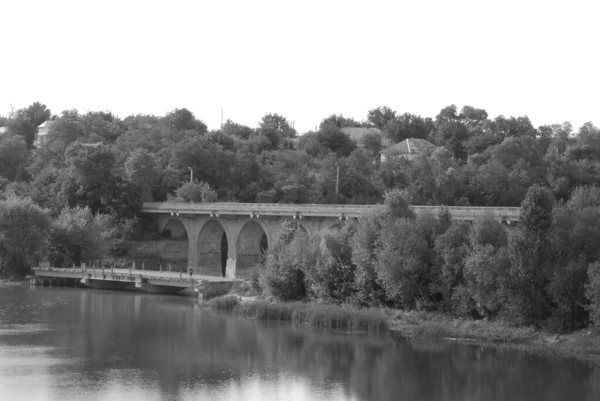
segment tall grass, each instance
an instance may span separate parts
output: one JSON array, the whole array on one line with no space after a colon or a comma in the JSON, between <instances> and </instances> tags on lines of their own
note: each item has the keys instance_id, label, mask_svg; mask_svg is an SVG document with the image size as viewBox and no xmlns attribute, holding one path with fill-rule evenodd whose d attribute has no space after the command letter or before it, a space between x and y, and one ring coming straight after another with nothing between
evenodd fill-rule
<instances>
[{"instance_id":1,"label":"tall grass","mask_svg":"<svg viewBox=\"0 0 600 401\"><path fill-rule=\"evenodd\" d=\"M233 295L228 295L214 298L209 301L209 306L214 310L222 312L229 313L233 312L236 307L240 304L240 297Z\"/></svg>"},{"instance_id":2,"label":"tall grass","mask_svg":"<svg viewBox=\"0 0 600 401\"><path fill-rule=\"evenodd\" d=\"M211 308L218 311L234 314L243 317L249 317L259 320L270 320L289 321L296 325L305 325L332 330L339 330L353 332L376 332L388 330L387 318L378 311L343 308L338 306L303 303L273 303L265 301L256 301L240 303L238 297L226 296L213 299L210 303Z\"/></svg>"}]
</instances>

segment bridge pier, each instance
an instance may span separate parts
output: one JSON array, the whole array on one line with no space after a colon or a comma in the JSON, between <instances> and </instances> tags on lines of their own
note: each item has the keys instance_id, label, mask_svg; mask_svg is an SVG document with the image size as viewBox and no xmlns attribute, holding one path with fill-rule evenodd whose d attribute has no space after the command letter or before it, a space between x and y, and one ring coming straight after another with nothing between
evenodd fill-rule
<instances>
[{"instance_id":1,"label":"bridge pier","mask_svg":"<svg viewBox=\"0 0 600 401\"><path fill-rule=\"evenodd\" d=\"M145 203L141 211L159 215L155 222L160 233L174 220L182 224L172 228L177 237L183 238L181 231L185 231L188 241L187 270L197 274L235 278L247 278L254 264L260 259L261 250L277 245L283 222L296 222L309 236L322 229L340 226L350 218L356 218L363 214L383 209L384 205L343 205L281 204L219 203L201 203L167 202L163 203ZM447 207L453 219L463 221L472 221L486 214L491 214L498 219L510 223L518 222L521 209L508 207L489 208L473 207ZM437 214L440 210L440 206L410 206L417 215L427 213Z\"/></svg>"}]
</instances>

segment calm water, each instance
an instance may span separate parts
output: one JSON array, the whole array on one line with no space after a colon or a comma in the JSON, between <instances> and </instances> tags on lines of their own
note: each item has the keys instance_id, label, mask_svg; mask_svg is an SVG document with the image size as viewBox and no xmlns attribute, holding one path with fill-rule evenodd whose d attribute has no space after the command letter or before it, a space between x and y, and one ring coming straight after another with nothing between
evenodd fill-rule
<instances>
[{"instance_id":1,"label":"calm water","mask_svg":"<svg viewBox=\"0 0 600 401\"><path fill-rule=\"evenodd\" d=\"M382 337L353 336L293 328L285 324L269 324L220 316L198 307L191 298L175 297L64 288L34 288L19 286L0 288L0 400L352 400L600 400L600 368L569 360L544 358L517 352L439 342L412 342Z\"/></svg>"}]
</instances>

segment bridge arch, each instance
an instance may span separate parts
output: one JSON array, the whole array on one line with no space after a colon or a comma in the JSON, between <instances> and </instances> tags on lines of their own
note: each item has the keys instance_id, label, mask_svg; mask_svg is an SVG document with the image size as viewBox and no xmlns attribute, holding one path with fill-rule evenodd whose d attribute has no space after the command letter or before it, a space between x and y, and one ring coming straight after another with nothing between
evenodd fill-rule
<instances>
[{"instance_id":1,"label":"bridge arch","mask_svg":"<svg viewBox=\"0 0 600 401\"><path fill-rule=\"evenodd\" d=\"M203 224L198 235L198 271L194 272L204 275L219 276L225 277L226 272L226 268L229 250L232 242L231 236L228 231L227 227L215 219L210 219Z\"/></svg>"},{"instance_id":2,"label":"bridge arch","mask_svg":"<svg viewBox=\"0 0 600 401\"><path fill-rule=\"evenodd\" d=\"M161 234L169 232L168 238L175 239L188 239L188 229L185 224L181 219L172 217L173 218L166 219L161 222L163 224L159 224L159 233Z\"/></svg>"},{"instance_id":3,"label":"bridge arch","mask_svg":"<svg viewBox=\"0 0 600 401\"><path fill-rule=\"evenodd\" d=\"M158 269L160 264L163 269L168 269L174 271L186 271L189 262L190 238L193 237L191 228L187 220L177 217L166 216L162 219L159 219L158 224L159 235L161 236L160 241L156 242L154 246L160 260L145 260L139 261L146 263L148 267Z\"/></svg>"},{"instance_id":4,"label":"bridge arch","mask_svg":"<svg viewBox=\"0 0 600 401\"><path fill-rule=\"evenodd\" d=\"M238 278L249 278L252 268L260 259L261 254L268 249L271 244L268 227L265 227L263 223L257 220L248 220L242 227L237 237L236 250L236 271L235 276Z\"/></svg>"}]
</instances>

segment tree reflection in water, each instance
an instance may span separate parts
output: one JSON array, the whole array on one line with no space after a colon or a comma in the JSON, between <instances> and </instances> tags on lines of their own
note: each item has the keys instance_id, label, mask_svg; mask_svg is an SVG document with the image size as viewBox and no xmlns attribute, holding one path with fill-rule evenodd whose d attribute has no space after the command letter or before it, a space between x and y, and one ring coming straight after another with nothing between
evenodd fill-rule
<instances>
[{"instance_id":1,"label":"tree reflection in water","mask_svg":"<svg viewBox=\"0 0 600 401\"><path fill-rule=\"evenodd\" d=\"M286 323L253 321L216 315L194 304L193 300L187 298L85 290L47 288L13 290L10 298L0 293L0 322L14 321L46 324L47 329L23 334L29 347L51 346L45 357L48 364L37 373L44 376L52 399L231 399L275 399L446 400L591 400L600 399L600 369L588 364L564 359L542 357L513 350L439 342L410 341L385 335L352 335L294 328ZM30 304L28 312L18 314L6 306L9 302ZM0 346L11 345L10 337L0 335ZM7 369L0 361L0 385ZM24 374L23 381L30 381L31 377Z\"/></svg>"}]
</instances>

